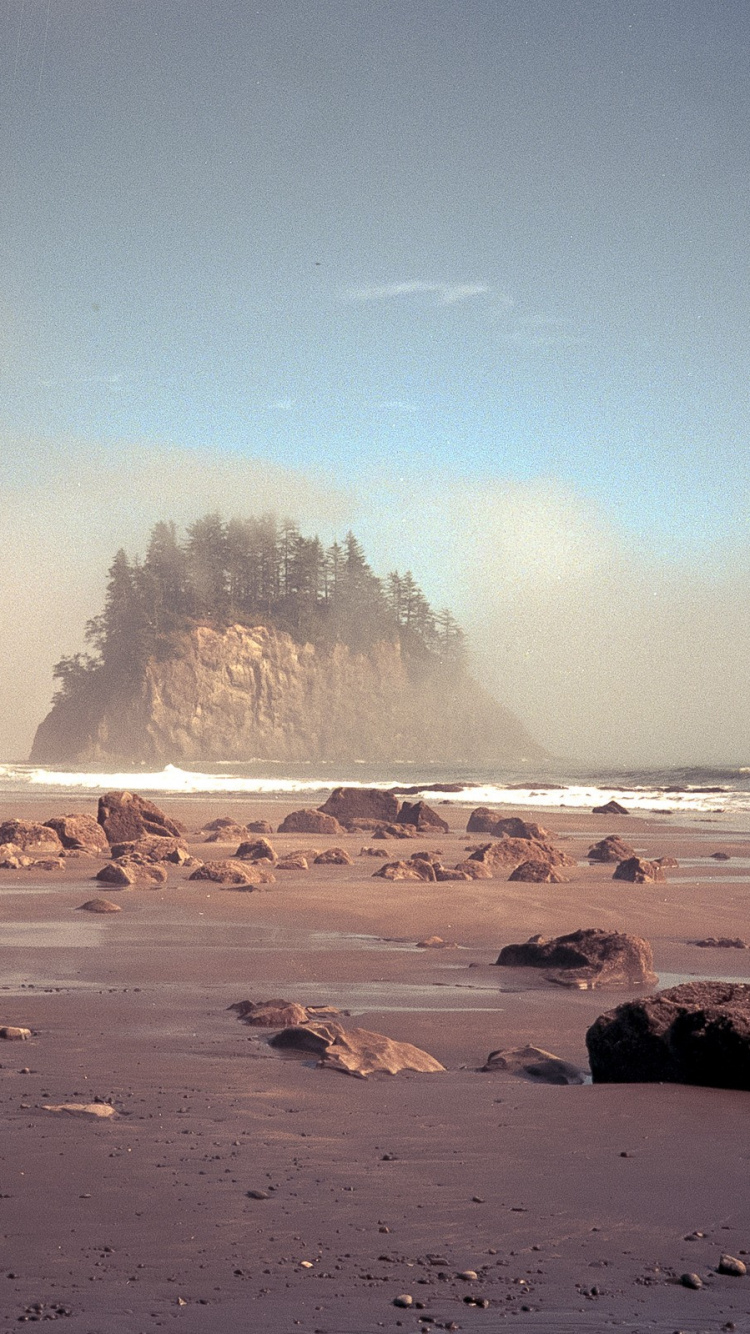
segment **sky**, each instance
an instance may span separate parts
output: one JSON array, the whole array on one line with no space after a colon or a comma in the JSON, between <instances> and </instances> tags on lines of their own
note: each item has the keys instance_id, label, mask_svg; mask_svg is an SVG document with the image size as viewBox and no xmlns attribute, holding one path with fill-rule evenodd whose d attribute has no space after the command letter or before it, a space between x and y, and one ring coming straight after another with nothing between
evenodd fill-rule
<instances>
[{"instance_id":1,"label":"sky","mask_svg":"<svg viewBox=\"0 0 750 1334\"><path fill-rule=\"evenodd\" d=\"M750 10L744 0L269 0L257 4L165 0L3 0L0 9L0 690L0 758L22 759L49 701L53 661L80 646L84 620L100 609L106 566L118 545L142 552L150 524L165 516L185 523L217 504L227 515L275 507L327 539L353 526L378 571L410 567L432 601L450 604L470 630L476 672L553 753L583 762L750 763L748 561L748 287Z\"/></svg>"}]
</instances>

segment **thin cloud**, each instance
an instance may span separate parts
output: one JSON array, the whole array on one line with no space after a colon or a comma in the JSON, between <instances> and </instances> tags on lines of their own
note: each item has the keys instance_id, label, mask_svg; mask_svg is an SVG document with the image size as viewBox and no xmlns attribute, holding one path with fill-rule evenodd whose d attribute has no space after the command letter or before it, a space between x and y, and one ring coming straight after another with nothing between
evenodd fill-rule
<instances>
[{"instance_id":1,"label":"thin cloud","mask_svg":"<svg viewBox=\"0 0 750 1334\"><path fill-rule=\"evenodd\" d=\"M489 295L492 289L488 285L480 283L448 283L414 280L403 282L346 289L343 295L345 300L352 302L384 301L416 295L436 295L440 304L450 305L474 298Z\"/></svg>"}]
</instances>

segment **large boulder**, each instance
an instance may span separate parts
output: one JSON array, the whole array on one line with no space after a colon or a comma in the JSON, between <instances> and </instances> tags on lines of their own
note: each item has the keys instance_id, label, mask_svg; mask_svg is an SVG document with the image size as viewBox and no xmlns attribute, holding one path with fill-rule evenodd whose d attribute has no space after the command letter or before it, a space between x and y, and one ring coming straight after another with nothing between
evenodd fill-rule
<instances>
[{"instance_id":1,"label":"large boulder","mask_svg":"<svg viewBox=\"0 0 750 1334\"><path fill-rule=\"evenodd\" d=\"M574 866L576 862L569 855L554 848L551 844L533 839L517 838L504 835L498 840L484 844L472 851L468 860L478 862L486 866L492 873L501 868L513 868L527 861L543 861L552 866Z\"/></svg>"},{"instance_id":2,"label":"large boulder","mask_svg":"<svg viewBox=\"0 0 750 1334\"><path fill-rule=\"evenodd\" d=\"M55 830L42 823L17 819L11 819L0 824L0 844L11 843L26 853L60 854L63 850L63 845Z\"/></svg>"},{"instance_id":3,"label":"large boulder","mask_svg":"<svg viewBox=\"0 0 750 1334\"><path fill-rule=\"evenodd\" d=\"M604 985L653 985L659 980L653 970L653 957L650 943L642 938L619 932L609 932L599 928L587 928L548 940L536 935L524 943L508 945L502 949L496 963L501 966L542 968L555 971L552 981L588 989Z\"/></svg>"},{"instance_id":4,"label":"large boulder","mask_svg":"<svg viewBox=\"0 0 750 1334\"><path fill-rule=\"evenodd\" d=\"M342 826L335 817L320 810L304 809L293 812L286 816L277 829L279 834L300 832L322 834L337 835L344 832Z\"/></svg>"},{"instance_id":5,"label":"large boulder","mask_svg":"<svg viewBox=\"0 0 750 1334\"><path fill-rule=\"evenodd\" d=\"M314 863L320 865L352 865L352 859L345 849L338 847L332 847L320 852L314 859Z\"/></svg>"},{"instance_id":6,"label":"large boulder","mask_svg":"<svg viewBox=\"0 0 750 1334\"><path fill-rule=\"evenodd\" d=\"M155 888L165 884L167 880L167 872L163 866L153 863L145 863L127 856L109 862L97 872L95 879L113 887L127 888L131 886Z\"/></svg>"},{"instance_id":7,"label":"large boulder","mask_svg":"<svg viewBox=\"0 0 750 1334\"><path fill-rule=\"evenodd\" d=\"M399 799L393 792L370 788L337 787L318 810L335 818L343 825L354 819L373 819L389 823L397 819L400 807Z\"/></svg>"},{"instance_id":8,"label":"large boulder","mask_svg":"<svg viewBox=\"0 0 750 1334\"><path fill-rule=\"evenodd\" d=\"M282 1049L293 1049L319 1055L318 1065L362 1078L377 1072L395 1074L404 1069L422 1072L441 1072L445 1067L427 1053L408 1043L398 1042L383 1035L356 1028L347 1030L336 1022L310 1024L286 1028L270 1039L270 1045Z\"/></svg>"},{"instance_id":9,"label":"large boulder","mask_svg":"<svg viewBox=\"0 0 750 1334\"><path fill-rule=\"evenodd\" d=\"M234 859L254 862L261 861L273 862L277 860L277 854L270 842L265 837L258 837L241 842L234 854Z\"/></svg>"},{"instance_id":10,"label":"large boulder","mask_svg":"<svg viewBox=\"0 0 750 1334\"><path fill-rule=\"evenodd\" d=\"M456 864L455 871L462 873L463 877L472 880L484 880L493 878L493 870L482 862L475 860L466 860Z\"/></svg>"},{"instance_id":11,"label":"large boulder","mask_svg":"<svg viewBox=\"0 0 750 1334\"><path fill-rule=\"evenodd\" d=\"M95 853L108 851L107 837L101 825L92 815L82 813L53 817L45 822L45 826L53 830L57 835L64 848Z\"/></svg>"},{"instance_id":12,"label":"large boulder","mask_svg":"<svg viewBox=\"0 0 750 1334\"><path fill-rule=\"evenodd\" d=\"M553 866L546 860L533 859L520 863L508 876L509 881L517 881L535 883L567 883L567 878L561 874L557 867Z\"/></svg>"},{"instance_id":13,"label":"large boulder","mask_svg":"<svg viewBox=\"0 0 750 1334\"><path fill-rule=\"evenodd\" d=\"M434 830L439 830L443 832L449 832L449 824L422 800L414 803L404 802L398 815L397 823L402 825L415 827L418 831L430 832Z\"/></svg>"},{"instance_id":14,"label":"large boulder","mask_svg":"<svg viewBox=\"0 0 750 1334\"><path fill-rule=\"evenodd\" d=\"M467 832L486 832L498 837L505 835L516 838L533 839L543 842L549 842L552 837L551 833L537 823L525 820L516 816L508 816L502 817L486 808L479 807L472 812L467 823Z\"/></svg>"},{"instance_id":15,"label":"large boulder","mask_svg":"<svg viewBox=\"0 0 750 1334\"><path fill-rule=\"evenodd\" d=\"M387 862L373 873L374 878L380 878L393 881L409 880L416 881L436 881L436 870L431 863L426 861L401 861Z\"/></svg>"},{"instance_id":16,"label":"large boulder","mask_svg":"<svg viewBox=\"0 0 750 1334\"><path fill-rule=\"evenodd\" d=\"M636 856L635 849L621 839L616 835L609 835L589 848L587 856L590 861L607 862L619 862Z\"/></svg>"},{"instance_id":17,"label":"large boulder","mask_svg":"<svg viewBox=\"0 0 750 1334\"><path fill-rule=\"evenodd\" d=\"M169 818L153 803L137 794L126 791L110 791L99 798L97 818L105 833L110 844L138 840L144 835L180 838L186 831L182 824Z\"/></svg>"},{"instance_id":18,"label":"large boulder","mask_svg":"<svg viewBox=\"0 0 750 1334\"><path fill-rule=\"evenodd\" d=\"M556 1085L582 1085L585 1081L585 1075L577 1067L532 1044L508 1049L497 1050L490 1053L484 1065L480 1068L480 1072L497 1072L514 1074L538 1083L544 1083Z\"/></svg>"},{"instance_id":19,"label":"large boulder","mask_svg":"<svg viewBox=\"0 0 750 1334\"><path fill-rule=\"evenodd\" d=\"M750 1091L750 985L713 981L687 983L624 1004L598 1018L585 1035L594 1082L668 1082L737 1089Z\"/></svg>"},{"instance_id":20,"label":"large boulder","mask_svg":"<svg viewBox=\"0 0 750 1334\"><path fill-rule=\"evenodd\" d=\"M184 865L191 861L183 840L169 836L161 837L146 835L136 840L114 843L111 849L112 858L117 859L127 857L142 864L167 862L178 865Z\"/></svg>"},{"instance_id":21,"label":"large boulder","mask_svg":"<svg viewBox=\"0 0 750 1334\"><path fill-rule=\"evenodd\" d=\"M634 856L618 863L612 879L627 881L633 883L642 883L661 882L665 880L664 868L656 861L650 861Z\"/></svg>"},{"instance_id":22,"label":"large boulder","mask_svg":"<svg viewBox=\"0 0 750 1334\"><path fill-rule=\"evenodd\" d=\"M242 862L228 859L223 861L208 861L193 871L188 878L191 881L210 881L222 886L237 887L251 887L256 888L264 884L275 883L275 876L264 863Z\"/></svg>"}]
</instances>

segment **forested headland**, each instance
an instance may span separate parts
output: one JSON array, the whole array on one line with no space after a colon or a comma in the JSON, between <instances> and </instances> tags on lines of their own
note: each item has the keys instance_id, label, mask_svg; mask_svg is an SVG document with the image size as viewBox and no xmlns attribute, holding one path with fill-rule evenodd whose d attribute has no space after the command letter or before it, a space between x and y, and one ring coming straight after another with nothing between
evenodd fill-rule
<instances>
[{"instance_id":1,"label":"forested headland","mask_svg":"<svg viewBox=\"0 0 750 1334\"><path fill-rule=\"evenodd\" d=\"M144 559L132 559L120 548L109 569L104 610L86 624L87 651L62 657L54 667L55 705L106 690L138 689L149 659L169 657L182 634L199 624L220 630L230 625L267 626L288 634L298 643L324 647L342 643L355 653L365 653L379 642L399 643L404 660L422 668L437 667L460 676L465 662L465 636L448 609L434 611L410 571L394 571L382 578L373 573L359 540L349 531L342 542L325 547L317 537L304 536L295 522L266 514L259 517L225 519L213 512L191 523L182 537L173 522L163 520L153 527Z\"/></svg>"}]
</instances>

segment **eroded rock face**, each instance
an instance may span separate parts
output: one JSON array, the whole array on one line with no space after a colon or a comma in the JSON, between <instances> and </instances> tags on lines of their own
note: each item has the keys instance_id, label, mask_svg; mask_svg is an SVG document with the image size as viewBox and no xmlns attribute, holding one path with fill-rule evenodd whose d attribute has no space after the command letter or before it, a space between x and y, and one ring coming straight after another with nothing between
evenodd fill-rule
<instances>
[{"instance_id":1,"label":"eroded rock face","mask_svg":"<svg viewBox=\"0 0 750 1334\"><path fill-rule=\"evenodd\" d=\"M304 809L288 814L277 829L279 834L300 832L322 834L336 835L344 832L340 823L335 817L320 810L310 809Z\"/></svg>"},{"instance_id":2,"label":"eroded rock face","mask_svg":"<svg viewBox=\"0 0 750 1334\"><path fill-rule=\"evenodd\" d=\"M337 1023L313 1023L284 1029L270 1040L270 1045L279 1048L291 1048L305 1052L311 1052L319 1056L318 1065L362 1078L374 1073L396 1074L403 1069L421 1072L440 1072L445 1068L429 1054L408 1043L398 1042L383 1035L356 1028L346 1030Z\"/></svg>"},{"instance_id":3,"label":"eroded rock face","mask_svg":"<svg viewBox=\"0 0 750 1334\"><path fill-rule=\"evenodd\" d=\"M627 881L633 883L642 883L661 882L665 880L664 870L658 861L648 861L634 856L619 863L614 872L613 879Z\"/></svg>"},{"instance_id":4,"label":"eroded rock face","mask_svg":"<svg viewBox=\"0 0 750 1334\"><path fill-rule=\"evenodd\" d=\"M55 830L45 824L12 818L0 824L0 844L12 843L24 852L58 854L63 853L63 845Z\"/></svg>"},{"instance_id":5,"label":"eroded rock face","mask_svg":"<svg viewBox=\"0 0 750 1334\"><path fill-rule=\"evenodd\" d=\"M548 862L532 859L517 866L510 874L509 881L517 881L539 883L567 883L567 877L561 874L559 870Z\"/></svg>"},{"instance_id":6,"label":"eroded rock face","mask_svg":"<svg viewBox=\"0 0 750 1334\"><path fill-rule=\"evenodd\" d=\"M589 848L587 856L590 861L607 862L618 862L626 860L635 856L635 850L616 835L609 835Z\"/></svg>"},{"instance_id":7,"label":"eroded rock face","mask_svg":"<svg viewBox=\"0 0 750 1334\"><path fill-rule=\"evenodd\" d=\"M146 835L165 836L179 839L185 832L184 826L170 818L153 803L137 794L124 791L113 791L102 795L99 799L97 820L103 829L110 844L137 840Z\"/></svg>"},{"instance_id":8,"label":"eroded rock face","mask_svg":"<svg viewBox=\"0 0 750 1334\"><path fill-rule=\"evenodd\" d=\"M400 805L398 797L394 793L371 788L340 787L334 789L326 801L319 809L324 813L332 816L343 825L354 819L372 819L388 823L395 822L399 814Z\"/></svg>"},{"instance_id":9,"label":"eroded rock face","mask_svg":"<svg viewBox=\"0 0 750 1334\"><path fill-rule=\"evenodd\" d=\"M566 985L590 988L608 985L653 985L659 980L653 970L653 957L650 945L644 938L590 927L547 940L537 936L522 944L515 944L504 947L496 961L499 966L544 968L555 971L550 979Z\"/></svg>"},{"instance_id":10,"label":"eroded rock face","mask_svg":"<svg viewBox=\"0 0 750 1334\"><path fill-rule=\"evenodd\" d=\"M624 1004L598 1018L585 1035L594 1082L672 1082L750 1091L750 985L708 981L683 984Z\"/></svg>"},{"instance_id":11,"label":"eroded rock face","mask_svg":"<svg viewBox=\"0 0 750 1334\"><path fill-rule=\"evenodd\" d=\"M249 887L256 888L266 884L275 883L275 878L272 872L262 863L244 862L228 859L223 861L208 861L193 871L188 878L191 881L210 881L226 887Z\"/></svg>"},{"instance_id":12,"label":"eroded rock face","mask_svg":"<svg viewBox=\"0 0 750 1334\"><path fill-rule=\"evenodd\" d=\"M481 1072L498 1072L514 1074L536 1082L557 1085L582 1085L585 1081L585 1075L577 1067L532 1044L509 1049L493 1051L489 1055L484 1065L480 1068Z\"/></svg>"},{"instance_id":13,"label":"eroded rock face","mask_svg":"<svg viewBox=\"0 0 750 1334\"><path fill-rule=\"evenodd\" d=\"M398 815L397 823L414 827L419 831L430 832L434 830L449 832L449 824L422 800L414 803L404 802Z\"/></svg>"},{"instance_id":14,"label":"eroded rock face","mask_svg":"<svg viewBox=\"0 0 750 1334\"><path fill-rule=\"evenodd\" d=\"M433 881L437 879L435 869L430 862L421 861L397 861L386 863L373 873L374 877L394 881L408 880L415 881Z\"/></svg>"},{"instance_id":15,"label":"eroded rock face","mask_svg":"<svg viewBox=\"0 0 750 1334\"><path fill-rule=\"evenodd\" d=\"M108 848L108 840L103 828L93 816L84 813L53 817L45 822L45 825L54 831L65 849L95 852L106 852Z\"/></svg>"}]
</instances>

